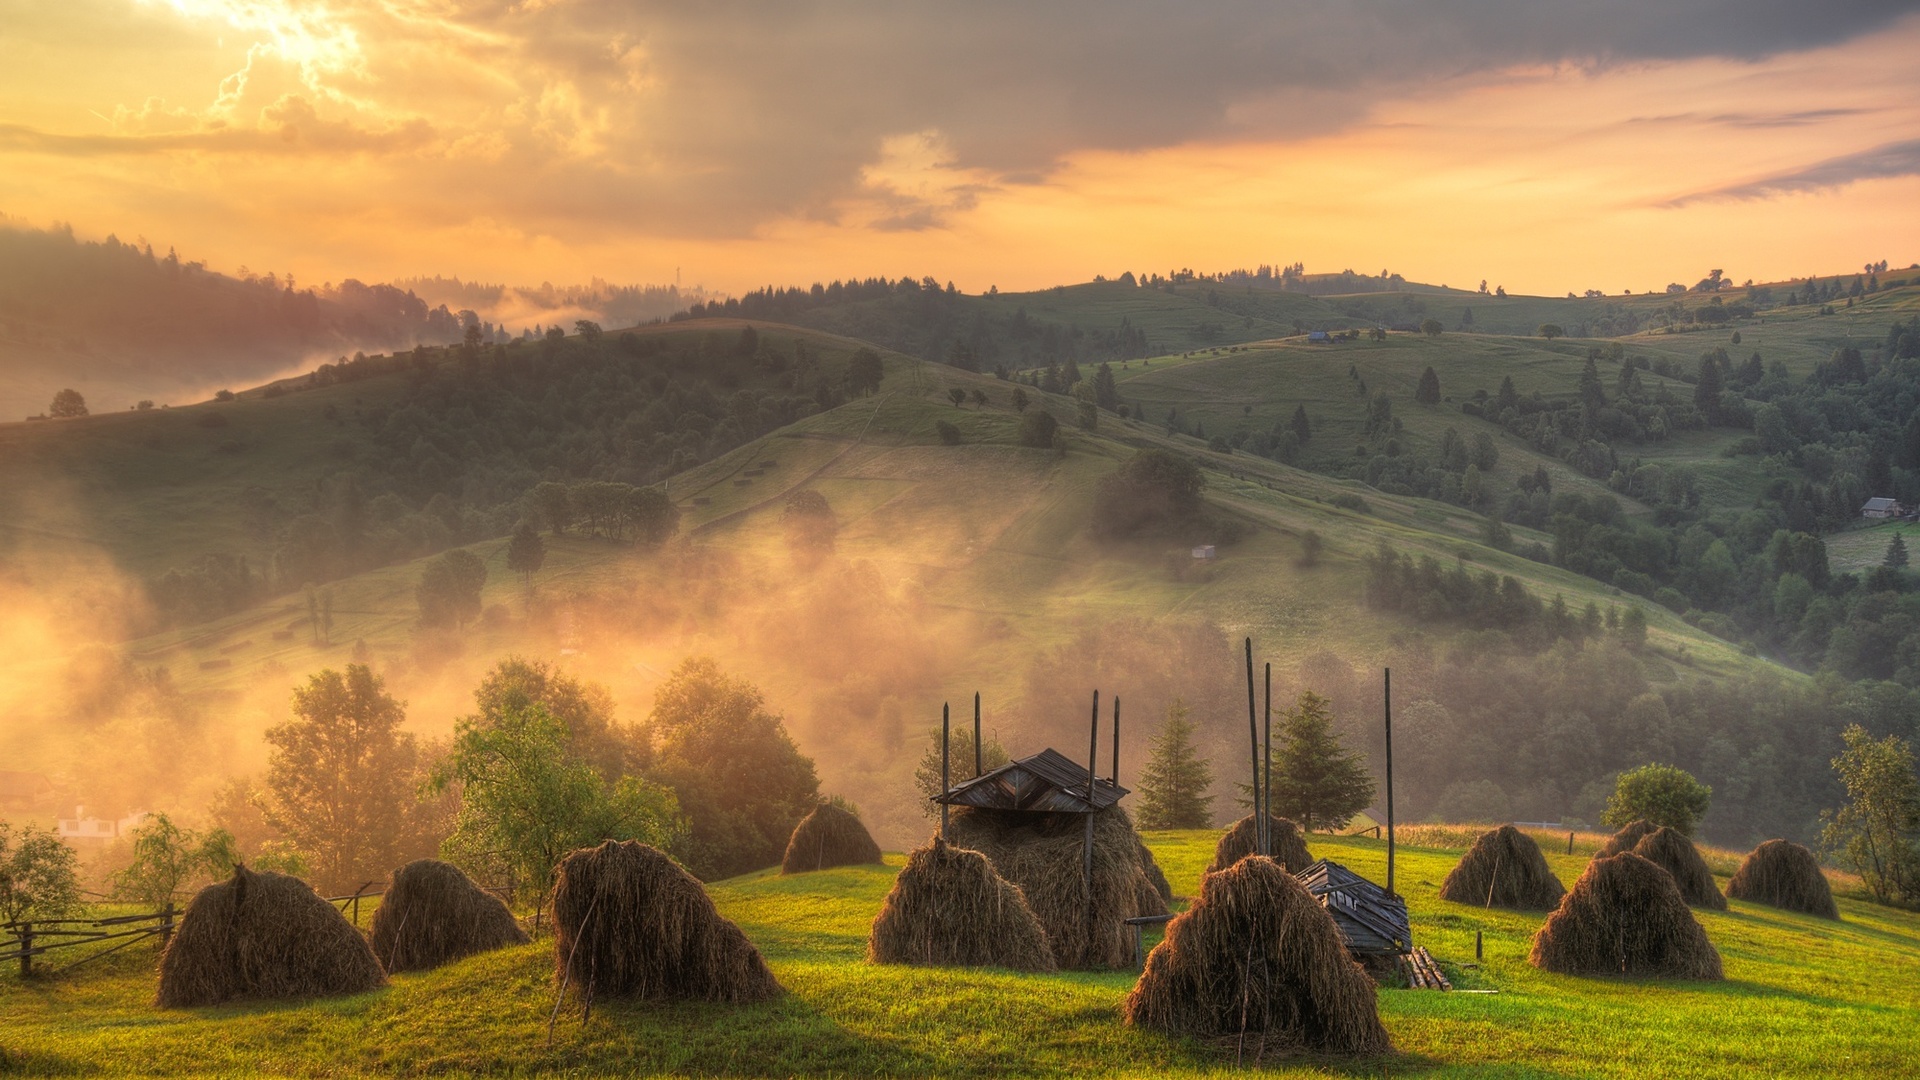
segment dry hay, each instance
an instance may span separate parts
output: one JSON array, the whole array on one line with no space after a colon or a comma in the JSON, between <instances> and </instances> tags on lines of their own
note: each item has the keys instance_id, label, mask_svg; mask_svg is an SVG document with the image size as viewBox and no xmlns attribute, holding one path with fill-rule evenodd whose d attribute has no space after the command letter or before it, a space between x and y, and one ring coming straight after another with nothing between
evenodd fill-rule
<instances>
[{"instance_id":1,"label":"dry hay","mask_svg":"<svg viewBox=\"0 0 1920 1080\"><path fill-rule=\"evenodd\" d=\"M297 878L238 867L228 880L207 886L194 896L161 959L157 1003L168 1008L214 1005L233 1000L311 997L356 993L384 986L386 977L363 935L332 905Z\"/></svg>"},{"instance_id":2,"label":"dry hay","mask_svg":"<svg viewBox=\"0 0 1920 1080\"><path fill-rule=\"evenodd\" d=\"M1157 895L1140 862L1141 839L1123 809L1113 805L1092 815L1094 834L1091 903L1084 874L1083 844L1087 815L1060 813L1029 813L956 807L949 820L947 835L949 843L985 854L998 874L1019 887L1043 927L1056 962L1065 970L1126 969L1134 964L1133 935L1123 920L1142 914L1165 913L1164 902L1141 909L1149 894Z\"/></svg>"},{"instance_id":3,"label":"dry hay","mask_svg":"<svg viewBox=\"0 0 1920 1080\"><path fill-rule=\"evenodd\" d=\"M1704 980L1723 979L1721 958L1692 913L1670 874L1642 856L1630 852L1594 860L1535 935L1530 960L1534 966L1561 974L1646 976Z\"/></svg>"},{"instance_id":4,"label":"dry hay","mask_svg":"<svg viewBox=\"0 0 1920 1080\"><path fill-rule=\"evenodd\" d=\"M1667 871L1673 878L1681 894L1690 906L1723 911L1727 909L1727 901L1718 888L1711 872L1698 851L1687 837L1673 829L1661 827L1643 837L1634 847L1633 852Z\"/></svg>"},{"instance_id":5,"label":"dry hay","mask_svg":"<svg viewBox=\"0 0 1920 1080\"><path fill-rule=\"evenodd\" d=\"M1349 955L1332 918L1316 899L1277 860L1253 855L1203 879L1200 894L1191 907L1168 925L1166 937L1148 956L1144 973L1123 1004L1127 1023L1202 1040L1257 1036L1261 1049L1339 1054L1383 1054L1392 1048L1378 1016L1374 981Z\"/></svg>"},{"instance_id":6,"label":"dry hay","mask_svg":"<svg viewBox=\"0 0 1920 1080\"><path fill-rule=\"evenodd\" d=\"M765 1001L783 992L756 949L734 923L720 916L698 880L663 853L639 841L608 841L594 848L573 851L558 866L551 904L555 932L556 978L581 990L588 1001L603 996L738 1003Z\"/></svg>"},{"instance_id":7,"label":"dry hay","mask_svg":"<svg viewBox=\"0 0 1920 1080\"><path fill-rule=\"evenodd\" d=\"M1640 840L1660 827L1645 819L1637 819L1624 826L1604 843L1594 857L1604 858L1633 850Z\"/></svg>"},{"instance_id":8,"label":"dry hay","mask_svg":"<svg viewBox=\"0 0 1920 1080\"><path fill-rule=\"evenodd\" d=\"M1839 915L1829 884L1815 855L1806 847L1783 839L1772 839L1763 843L1747 856L1731 879L1726 891L1728 897L1830 919L1838 919Z\"/></svg>"},{"instance_id":9,"label":"dry hay","mask_svg":"<svg viewBox=\"0 0 1920 1080\"><path fill-rule=\"evenodd\" d=\"M870 962L944 966L985 966L1044 972L1058 970L1044 931L1019 888L1001 877L983 854L951 845L936 836L929 844L911 852L871 927L867 956Z\"/></svg>"},{"instance_id":10,"label":"dry hay","mask_svg":"<svg viewBox=\"0 0 1920 1080\"><path fill-rule=\"evenodd\" d=\"M823 803L806 816L793 831L781 865L781 874L793 874L847 865L878 864L882 862L881 850L857 816L835 805Z\"/></svg>"},{"instance_id":11,"label":"dry hay","mask_svg":"<svg viewBox=\"0 0 1920 1080\"><path fill-rule=\"evenodd\" d=\"M1548 865L1536 841L1509 824L1481 834L1443 882L1439 893L1442 899L1479 906L1491 906L1518 910L1549 911L1557 907L1566 890Z\"/></svg>"},{"instance_id":12,"label":"dry hay","mask_svg":"<svg viewBox=\"0 0 1920 1080\"><path fill-rule=\"evenodd\" d=\"M1146 887L1135 886L1140 898L1136 905L1139 916L1155 916L1169 913L1168 905L1173 897L1172 886L1145 843L1141 843L1137 849Z\"/></svg>"},{"instance_id":13,"label":"dry hay","mask_svg":"<svg viewBox=\"0 0 1920 1080\"><path fill-rule=\"evenodd\" d=\"M1298 873L1314 861L1298 825L1289 819L1270 814L1272 838L1272 857L1292 873ZM1256 850L1255 818L1250 814L1229 827L1218 842L1213 860L1205 872L1213 873L1227 868Z\"/></svg>"},{"instance_id":14,"label":"dry hay","mask_svg":"<svg viewBox=\"0 0 1920 1080\"><path fill-rule=\"evenodd\" d=\"M373 918L371 936L373 950L389 973L431 969L464 957L511 945L528 943L528 938L502 900L476 886L459 868L440 860L422 859L411 862L396 871Z\"/></svg>"}]
</instances>

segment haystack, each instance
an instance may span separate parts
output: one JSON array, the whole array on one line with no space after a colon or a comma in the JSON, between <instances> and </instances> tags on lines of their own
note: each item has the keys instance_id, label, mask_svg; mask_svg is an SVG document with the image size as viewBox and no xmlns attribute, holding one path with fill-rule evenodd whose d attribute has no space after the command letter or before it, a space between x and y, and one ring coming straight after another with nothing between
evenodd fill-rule
<instances>
[{"instance_id":1,"label":"haystack","mask_svg":"<svg viewBox=\"0 0 1920 1080\"><path fill-rule=\"evenodd\" d=\"M663 853L639 841L608 841L594 848L573 851L559 865L552 896L557 978L581 990L589 1000L604 996L739 1003L763 1001L783 993L758 952L734 923L720 916L698 880Z\"/></svg>"},{"instance_id":2,"label":"haystack","mask_svg":"<svg viewBox=\"0 0 1920 1080\"><path fill-rule=\"evenodd\" d=\"M1670 873L1688 905L1724 911L1727 907L1727 900L1720 892L1709 869L1696 848L1687 837L1673 829L1661 827L1643 837L1632 851Z\"/></svg>"},{"instance_id":3,"label":"haystack","mask_svg":"<svg viewBox=\"0 0 1920 1080\"><path fill-rule=\"evenodd\" d=\"M295 877L237 867L229 880L204 887L190 903L161 960L157 1004L169 1008L214 1005L233 1000L310 997L357 993L385 985L385 975L362 934L332 905Z\"/></svg>"},{"instance_id":4,"label":"haystack","mask_svg":"<svg viewBox=\"0 0 1920 1080\"><path fill-rule=\"evenodd\" d=\"M423 859L408 863L395 873L372 922L371 940L374 952L389 973L431 969L464 957L511 945L528 943L528 938L504 903L472 882L459 868L439 860Z\"/></svg>"},{"instance_id":5,"label":"haystack","mask_svg":"<svg viewBox=\"0 0 1920 1080\"><path fill-rule=\"evenodd\" d=\"M1003 879L984 855L949 844L936 836L929 844L910 853L871 928L867 957L871 962L943 966L986 966L1045 972L1057 970L1044 930L1018 887Z\"/></svg>"},{"instance_id":6,"label":"haystack","mask_svg":"<svg viewBox=\"0 0 1920 1080\"><path fill-rule=\"evenodd\" d=\"M1289 872L1298 873L1314 861L1306 845L1303 834L1297 824L1286 818L1272 814L1272 858L1284 865ZM1251 814L1235 822L1222 836L1217 845L1215 855L1205 873L1213 873L1227 868L1254 851L1256 844L1256 821Z\"/></svg>"},{"instance_id":7,"label":"haystack","mask_svg":"<svg viewBox=\"0 0 1920 1080\"><path fill-rule=\"evenodd\" d=\"M1263 1052L1299 1050L1335 1054L1378 1054L1391 1050L1387 1034L1379 1019L1373 980L1350 957L1331 916L1277 860L1253 855L1203 879L1200 894L1190 909L1169 923L1166 937L1148 956L1144 973L1123 1004L1127 1023L1181 1036L1208 1039L1242 1036L1259 1039Z\"/></svg>"},{"instance_id":8,"label":"haystack","mask_svg":"<svg viewBox=\"0 0 1920 1080\"><path fill-rule=\"evenodd\" d=\"M1550 869L1536 841L1509 824L1481 834L1443 882L1439 893L1443 899L1466 904L1535 911L1550 911L1558 905L1566 890Z\"/></svg>"},{"instance_id":9,"label":"haystack","mask_svg":"<svg viewBox=\"0 0 1920 1080\"><path fill-rule=\"evenodd\" d=\"M1170 903L1174 895L1171 885L1164 872L1158 865L1150 849L1143 842L1139 847L1139 855L1145 875L1159 897L1163 905Z\"/></svg>"},{"instance_id":10,"label":"haystack","mask_svg":"<svg viewBox=\"0 0 1920 1080\"><path fill-rule=\"evenodd\" d=\"M1083 841L1086 815L955 808L946 831L950 843L985 854L998 874L1019 887L1043 927L1056 962L1065 970L1122 969L1133 965L1132 933L1123 920L1145 913L1165 913L1164 903L1142 911L1146 895L1155 892L1140 861L1141 840L1125 812L1116 804L1093 814L1094 834L1091 902L1084 874Z\"/></svg>"},{"instance_id":11,"label":"haystack","mask_svg":"<svg viewBox=\"0 0 1920 1080\"><path fill-rule=\"evenodd\" d=\"M1829 919L1838 919L1839 915L1829 884L1814 854L1807 847L1782 839L1772 839L1761 844L1743 861L1728 885L1726 895L1731 898L1745 900L1785 910L1809 914Z\"/></svg>"},{"instance_id":12,"label":"haystack","mask_svg":"<svg viewBox=\"0 0 1920 1080\"><path fill-rule=\"evenodd\" d=\"M847 865L878 864L882 862L881 851L857 816L835 805L822 803L806 816L793 831L782 862L781 874L793 874Z\"/></svg>"},{"instance_id":13,"label":"haystack","mask_svg":"<svg viewBox=\"0 0 1920 1080\"><path fill-rule=\"evenodd\" d=\"M1605 842L1596 854L1594 858L1603 858L1632 851L1641 839L1657 830L1660 827L1645 819L1636 819L1623 827Z\"/></svg>"},{"instance_id":14,"label":"haystack","mask_svg":"<svg viewBox=\"0 0 1920 1080\"><path fill-rule=\"evenodd\" d=\"M1537 967L1562 974L1647 976L1704 980L1723 979L1721 959L1682 896L1671 875L1647 859L1631 852L1593 860L1535 936L1529 961Z\"/></svg>"}]
</instances>

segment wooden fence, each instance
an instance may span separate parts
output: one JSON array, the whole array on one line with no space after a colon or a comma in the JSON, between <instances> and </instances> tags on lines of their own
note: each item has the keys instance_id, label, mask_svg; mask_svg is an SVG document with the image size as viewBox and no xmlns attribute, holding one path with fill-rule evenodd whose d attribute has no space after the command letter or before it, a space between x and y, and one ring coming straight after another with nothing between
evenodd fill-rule
<instances>
[{"instance_id":1,"label":"wooden fence","mask_svg":"<svg viewBox=\"0 0 1920 1080\"><path fill-rule=\"evenodd\" d=\"M35 959L55 950L114 941L119 943L43 973L58 974L110 954L147 939L157 937L163 949L170 940L180 913L171 901L160 911L93 919L83 918L38 919L0 924L0 965L16 960L21 977L36 975ZM380 897L383 891L369 891L374 882L366 882L352 894L323 898L336 905L358 927L361 900Z\"/></svg>"}]
</instances>

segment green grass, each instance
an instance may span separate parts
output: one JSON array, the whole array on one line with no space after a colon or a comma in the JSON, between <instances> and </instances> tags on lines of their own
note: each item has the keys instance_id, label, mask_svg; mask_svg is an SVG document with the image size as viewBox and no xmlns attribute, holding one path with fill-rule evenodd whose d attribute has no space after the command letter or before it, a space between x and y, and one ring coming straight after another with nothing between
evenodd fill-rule
<instances>
[{"instance_id":1,"label":"green grass","mask_svg":"<svg viewBox=\"0 0 1920 1080\"><path fill-rule=\"evenodd\" d=\"M1189 1076L1225 1074L1232 1064L1195 1045L1124 1026L1118 1008L1135 977L1128 973L1025 975L994 971L875 966L863 962L866 931L901 860L890 855L887 867L838 870L786 878L768 872L717 883L709 891L760 948L790 994L779 1002L749 1007L599 1003L585 1024L569 1009L546 1037L553 1001L550 946L540 943L470 959L437 972L398 976L390 989L335 1000L161 1012L151 1006L155 974L150 952L41 982L0 975L0 1069L44 1075L338 1075L497 1074L802 1076ZM1437 888L1458 850L1402 846L1396 882L1409 902L1416 942L1430 949L1460 989L1497 990L1497 995L1382 989L1378 1003L1397 1053L1379 1061L1269 1063L1279 1075L1584 1076L1892 1076L1911 1064L1911 1018L1920 1006L1920 917L1842 898L1839 924L1734 901L1728 913L1697 913L1726 962L1725 983L1695 983L1576 978L1540 973L1524 960L1539 916L1479 909L1437 900ZM1215 833L1160 833L1147 836L1178 894L1194 893ZM1378 881L1384 876L1384 845L1372 839L1315 837L1312 849ZM1549 862L1569 884L1587 858L1549 853ZM1486 959L1473 963L1474 932L1484 933Z\"/></svg>"},{"instance_id":2,"label":"green grass","mask_svg":"<svg viewBox=\"0 0 1920 1080\"><path fill-rule=\"evenodd\" d=\"M1862 573L1882 565L1894 535L1902 536L1910 558L1909 571L1920 566L1920 524L1888 521L1869 523L1863 521L1860 527L1825 537L1830 568L1835 573Z\"/></svg>"}]
</instances>

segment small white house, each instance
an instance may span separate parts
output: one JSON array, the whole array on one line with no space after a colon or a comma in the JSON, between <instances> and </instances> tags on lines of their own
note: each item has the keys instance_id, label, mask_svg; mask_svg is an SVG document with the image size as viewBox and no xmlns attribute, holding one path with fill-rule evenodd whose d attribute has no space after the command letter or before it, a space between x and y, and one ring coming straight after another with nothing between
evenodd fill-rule
<instances>
[{"instance_id":1,"label":"small white house","mask_svg":"<svg viewBox=\"0 0 1920 1080\"><path fill-rule=\"evenodd\" d=\"M1869 498L1861 509L1862 517L1872 519L1885 519L1900 516L1902 509L1901 505L1893 498Z\"/></svg>"},{"instance_id":2,"label":"small white house","mask_svg":"<svg viewBox=\"0 0 1920 1080\"><path fill-rule=\"evenodd\" d=\"M62 840L82 840L109 841L131 833L149 816L147 811L135 811L122 818L104 818L86 815L84 806L76 806L73 817L58 819L57 832Z\"/></svg>"},{"instance_id":3,"label":"small white house","mask_svg":"<svg viewBox=\"0 0 1920 1080\"><path fill-rule=\"evenodd\" d=\"M1192 550L1192 556L1193 560L1211 561L1216 558L1216 546L1209 544L1196 546Z\"/></svg>"}]
</instances>

